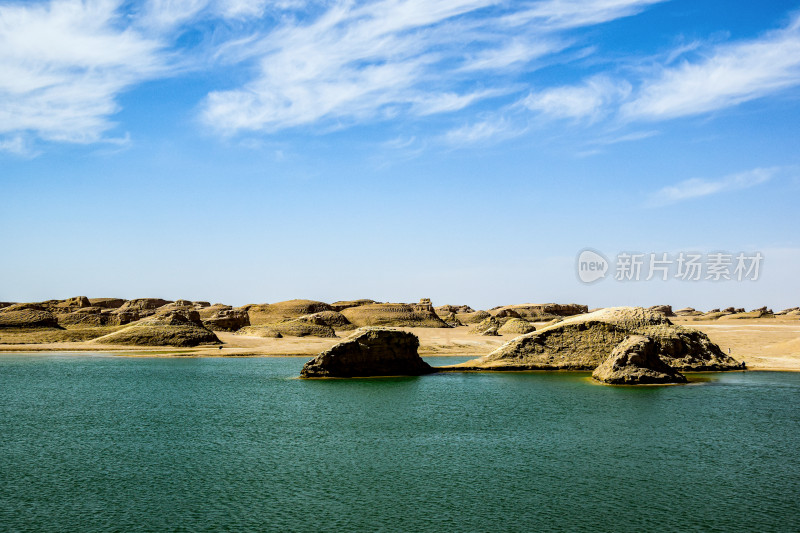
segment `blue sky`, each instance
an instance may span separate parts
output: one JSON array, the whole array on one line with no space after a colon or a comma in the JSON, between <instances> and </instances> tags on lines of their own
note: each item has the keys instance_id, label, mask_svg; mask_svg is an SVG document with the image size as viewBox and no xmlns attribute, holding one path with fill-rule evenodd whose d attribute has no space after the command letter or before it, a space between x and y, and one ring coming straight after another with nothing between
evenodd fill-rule
<instances>
[{"instance_id":1,"label":"blue sky","mask_svg":"<svg viewBox=\"0 0 800 533\"><path fill-rule=\"evenodd\" d=\"M78 295L204 299L239 304L303 297L328 301L367 297L385 301L412 301L421 297L484 308L508 303L570 301L591 305L793 306L800 305L798 213L800 186L800 2L614 0L305 2L292 0L4 1L0 10L0 301L30 301ZM588 246L613 259L618 253L761 252L765 257L758 281L659 281L579 283L575 270L576 255Z\"/></svg>"}]
</instances>

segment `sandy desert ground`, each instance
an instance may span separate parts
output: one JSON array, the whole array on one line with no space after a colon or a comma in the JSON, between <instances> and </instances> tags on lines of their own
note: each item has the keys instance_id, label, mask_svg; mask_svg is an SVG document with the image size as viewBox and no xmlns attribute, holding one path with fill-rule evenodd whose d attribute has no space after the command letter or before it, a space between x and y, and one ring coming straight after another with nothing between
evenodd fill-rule
<instances>
[{"instance_id":1,"label":"sandy desert ground","mask_svg":"<svg viewBox=\"0 0 800 533\"><path fill-rule=\"evenodd\" d=\"M738 360L744 360L749 368L755 370L771 370L800 371L800 320L775 318L748 319L723 322L717 321L699 321L687 320L680 317L673 317L669 319L677 324L698 329L706 334L726 352L730 351L731 356Z\"/></svg>"}]
</instances>

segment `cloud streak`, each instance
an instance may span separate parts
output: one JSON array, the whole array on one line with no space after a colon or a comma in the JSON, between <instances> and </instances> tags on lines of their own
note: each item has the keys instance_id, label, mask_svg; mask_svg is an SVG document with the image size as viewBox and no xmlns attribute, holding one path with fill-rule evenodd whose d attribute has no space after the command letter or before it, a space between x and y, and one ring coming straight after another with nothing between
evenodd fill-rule
<instances>
[{"instance_id":1,"label":"cloud streak","mask_svg":"<svg viewBox=\"0 0 800 533\"><path fill-rule=\"evenodd\" d=\"M258 62L258 75L241 88L210 93L203 107L203 120L226 135L248 130L272 132L287 128L322 123L341 125L402 115L413 117L459 110L500 94L518 91L513 82L513 72L535 70L531 63L564 50L569 45L559 32L634 14L659 0L552 0L508 4L487 0L385 0L360 4L336 2L313 20L282 25L260 38L227 49L226 54L241 61L249 56Z\"/></svg>"},{"instance_id":2,"label":"cloud streak","mask_svg":"<svg viewBox=\"0 0 800 533\"><path fill-rule=\"evenodd\" d=\"M747 189L767 182L780 172L780 168L774 167L772 168L758 168L744 172L730 175L717 180L711 180L696 178L683 181L673 185L662 188L651 195L647 204L652 207L670 205L684 201L732 191Z\"/></svg>"},{"instance_id":3,"label":"cloud streak","mask_svg":"<svg viewBox=\"0 0 800 533\"><path fill-rule=\"evenodd\" d=\"M580 29L635 15L664 0L547 0L512 2L493 0L425 0L323 1L277 0L54 0L32 3L0 1L0 139L5 153L30 152L37 140L78 143L106 142L112 132L120 94L148 80L211 70L218 79L243 80L209 92L198 107L202 122L226 136L250 132L271 134L294 127L323 132L375 121L421 121L437 115L451 115L439 122L431 138L466 144L517 135L553 120L567 120L580 127L600 123L614 130L632 123L660 121L716 111L800 85L800 17L760 38L705 47L697 40L664 54L660 61L644 65L641 57L622 57L623 66L605 69L602 49L583 46ZM538 72L544 66L559 66L579 74L586 65L573 60L581 50L591 55L591 75L572 85L558 85Z\"/></svg>"},{"instance_id":4,"label":"cloud streak","mask_svg":"<svg viewBox=\"0 0 800 533\"><path fill-rule=\"evenodd\" d=\"M631 92L631 85L624 81L616 81L604 76L598 76L588 80L579 86L570 86L553 88L529 95L522 101L522 105L529 110L553 117L596 120L618 102L624 100Z\"/></svg>"},{"instance_id":5,"label":"cloud streak","mask_svg":"<svg viewBox=\"0 0 800 533\"><path fill-rule=\"evenodd\" d=\"M61 0L45 4L15 4L0 6L0 135L32 132L44 140L86 143L99 141L113 125L107 118L119 109L114 98L125 88L163 73L165 65L158 54L162 44L121 26L117 2L106 0L80 2Z\"/></svg>"},{"instance_id":6,"label":"cloud streak","mask_svg":"<svg viewBox=\"0 0 800 533\"><path fill-rule=\"evenodd\" d=\"M677 67L661 69L655 77L644 81L636 98L622 106L622 115L628 118L656 120L704 113L736 105L746 101L756 99L783 89L800 84L800 17L796 17L787 27L767 34L760 39L718 46L706 57L693 63L686 61Z\"/></svg>"}]
</instances>

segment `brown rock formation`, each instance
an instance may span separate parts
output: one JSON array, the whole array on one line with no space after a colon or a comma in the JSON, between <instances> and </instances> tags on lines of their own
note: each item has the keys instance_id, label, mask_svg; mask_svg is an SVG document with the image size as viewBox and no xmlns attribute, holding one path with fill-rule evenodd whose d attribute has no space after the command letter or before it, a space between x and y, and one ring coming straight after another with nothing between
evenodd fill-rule
<instances>
[{"instance_id":1,"label":"brown rock formation","mask_svg":"<svg viewBox=\"0 0 800 533\"><path fill-rule=\"evenodd\" d=\"M453 327L459 327L464 325L457 317L456 313L452 312L445 315L440 314L442 313L437 312L437 314L448 326Z\"/></svg>"},{"instance_id":2,"label":"brown rock formation","mask_svg":"<svg viewBox=\"0 0 800 533\"><path fill-rule=\"evenodd\" d=\"M55 315L40 305L34 304L23 303L21 304L14 304L0 309L0 328L60 328Z\"/></svg>"},{"instance_id":3,"label":"brown rock formation","mask_svg":"<svg viewBox=\"0 0 800 533\"><path fill-rule=\"evenodd\" d=\"M624 384L628 385L641 384L653 384L686 383L686 378L677 371L665 363L659 356L659 344L650 337L638 335L633 335L626 338L614 348L610 356L595 369L592 376L595 380L610 384Z\"/></svg>"},{"instance_id":4,"label":"brown rock formation","mask_svg":"<svg viewBox=\"0 0 800 533\"><path fill-rule=\"evenodd\" d=\"M432 368L420 358L417 351L420 342L415 335L406 332L382 328L366 328L358 330L351 336L327 350L305 364L301 372L301 377L307 378L318 377L355 377L419 375L435 372Z\"/></svg>"},{"instance_id":5,"label":"brown rock formation","mask_svg":"<svg viewBox=\"0 0 800 533\"><path fill-rule=\"evenodd\" d=\"M242 328L236 332L236 334L266 338L283 338L283 335L279 332L267 326L247 326Z\"/></svg>"},{"instance_id":6,"label":"brown rock formation","mask_svg":"<svg viewBox=\"0 0 800 533\"><path fill-rule=\"evenodd\" d=\"M651 310L660 313L667 317L672 317L676 316L672 309L671 305L657 305L648 308Z\"/></svg>"},{"instance_id":7,"label":"brown rock formation","mask_svg":"<svg viewBox=\"0 0 800 533\"><path fill-rule=\"evenodd\" d=\"M229 306L218 305L201 308L198 312L204 326L213 331L236 331L243 327L249 326L250 324L248 312L241 308L233 308Z\"/></svg>"},{"instance_id":8,"label":"brown rock formation","mask_svg":"<svg viewBox=\"0 0 800 533\"><path fill-rule=\"evenodd\" d=\"M327 326L336 330L351 330L357 328L353 324L349 322L345 316L341 313L336 311L323 311L321 312L303 316L298 319L309 323Z\"/></svg>"},{"instance_id":9,"label":"brown rock formation","mask_svg":"<svg viewBox=\"0 0 800 533\"><path fill-rule=\"evenodd\" d=\"M640 308L622 307L605 309L584 315L569 317L534 332L519 336L486 356L446 368L460 368L494 370L532 370L537 369L592 370L605 360L616 346L627 336L635 334L650 336L658 343L661 355L671 367L681 370L726 370L738 368L739 363L725 354L700 331L674 325L662 314Z\"/></svg>"},{"instance_id":10,"label":"brown rock formation","mask_svg":"<svg viewBox=\"0 0 800 533\"><path fill-rule=\"evenodd\" d=\"M312 314L324 311L330 311L334 308L326 303L317 301L297 299L269 304L251 304L242 307L247 311L251 325L264 325L298 318L305 315Z\"/></svg>"},{"instance_id":11,"label":"brown rock formation","mask_svg":"<svg viewBox=\"0 0 800 533\"><path fill-rule=\"evenodd\" d=\"M486 311L480 310L470 313L456 313L458 320L464 324L477 324L492 316Z\"/></svg>"},{"instance_id":12,"label":"brown rock formation","mask_svg":"<svg viewBox=\"0 0 800 533\"><path fill-rule=\"evenodd\" d=\"M450 327L436 315L431 304L416 304L386 303L384 304L371 304L355 307L344 308L341 312L348 321L359 327L372 326L417 327L423 327L446 328Z\"/></svg>"},{"instance_id":13,"label":"brown rock formation","mask_svg":"<svg viewBox=\"0 0 800 533\"><path fill-rule=\"evenodd\" d=\"M702 315L702 312L698 311L691 307L687 307L674 311L675 316L695 316Z\"/></svg>"},{"instance_id":14,"label":"brown rock formation","mask_svg":"<svg viewBox=\"0 0 800 533\"><path fill-rule=\"evenodd\" d=\"M496 318L514 318L519 319L521 315L513 308L505 307L507 308L501 308L489 313Z\"/></svg>"},{"instance_id":15,"label":"brown rock formation","mask_svg":"<svg viewBox=\"0 0 800 533\"><path fill-rule=\"evenodd\" d=\"M473 313L476 311L467 305L462 305L458 306L454 305L444 305L433 308L440 316L449 314L450 313Z\"/></svg>"},{"instance_id":16,"label":"brown rock formation","mask_svg":"<svg viewBox=\"0 0 800 533\"><path fill-rule=\"evenodd\" d=\"M136 310L140 312L145 311L152 311L153 315L156 309L165 305L172 303L171 301L165 300L158 298L138 298L140 299L127 300L119 309L132 310Z\"/></svg>"},{"instance_id":17,"label":"brown rock formation","mask_svg":"<svg viewBox=\"0 0 800 533\"><path fill-rule=\"evenodd\" d=\"M295 337L303 337L312 336L326 338L331 338L336 337L334 329L328 325L322 324L318 324L299 318L297 319L263 325L251 326L241 328L237 333L244 335L250 335L262 337L272 337L279 338L288 336Z\"/></svg>"},{"instance_id":18,"label":"brown rock formation","mask_svg":"<svg viewBox=\"0 0 800 533\"><path fill-rule=\"evenodd\" d=\"M588 306L577 304L563 304L548 303L544 304L520 304L496 307L489 311L495 317L508 316L519 318L524 318L530 321L538 321L549 320L555 317L562 317L588 313Z\"/></svg>"},{"instance_id":19,"label":"brown rock formation","mask_svg":"<svg viewBox=\"0 0 800 533\"><path fill-rule=\"evenodd\" d=\"M498 329L498 333L502 335L510 334L514 334L518 335L530 333L536 330L535 326L531 323L523 319L517 318L512 318L507 321Z\"/></svg>"},{"instance_id":20,"label":"brown rock formation","mask_svg":"<svg viewBox=\"0 0 800 533\"><path fill-rule=\"evenodd\" d=\"M331 304L332 309L339 312L347 308L373 304L380 303L370 299L356 299L358 300L344 301L338 301Z\"/></svg>"},{"instance_id":21,"label":"brown rock formation","mask_svg":"<svg viewBox=\"0 0 800 533\"><path fill-rule=\"evenodd\" d=\"M220 344L219 340L214 333L204 327L197 312L193 310L166 310L117 331L92 340L92 343L146 346L169 346L188 347L206 344Z\"/></svg>"},{"instance_id":22,"label":"brown rock formation","mask_svg":"<svg viewBox=\"0 0 800 533\"><path fill-rule=\"evenodd\" d=\"M494 317L490 316L479 323L470 328L469 332L479 335L488 336L497 336L501 323Z\"/></svg>"},{"instance_id":23,"label":"brown rock formation","mask_svg":"<svg viewBox=\"0 0 800 533\"><path fill-rule=\"evenodd\" d=\"M93 307L98 307L108 309L116 309L122 306L127 300L116 298L90 298L89 301Z\"/></svg>"}]
</instances>

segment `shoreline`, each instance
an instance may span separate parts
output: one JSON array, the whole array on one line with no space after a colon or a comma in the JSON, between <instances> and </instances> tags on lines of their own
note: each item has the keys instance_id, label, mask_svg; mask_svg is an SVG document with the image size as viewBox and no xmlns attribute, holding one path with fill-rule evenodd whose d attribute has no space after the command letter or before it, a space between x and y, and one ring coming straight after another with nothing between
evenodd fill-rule
<instances>
[{"instance_id":1,"label":"shoreline","mask_svg":"<svg viewBox=\"0 0 800 533\"><path fill-rule=\"evenodd\" d=\"M0 357L7 355L24 355L28 356L47 355L60 355L83 356L92 355L116 357L178 359L201 358L217 358L226 359L249 358L300 358L305 359L314 357L306 354L220 354L190 353L183 355L175 353L159 353L141 349L141 353L129 353L103 350L88 351L47 349L35 350L6 350L0 349ZM438 373L591 373L591 369L542 369L520 370L497 370L466 368L462 369L449 367L434 367ZM681 373L694 375L723 373L746 372L787 372L791 373L800 372L800 368L759 366L755 368L748 367L744 369L718 370L704 370L700 371L682 370ZM421 355L422 358L429 357L472 357L469 355L450 354L444 355ZM326 379L340 379L338 378L322 378ZM391 377L389 376L375 376L379 377Z\"/></svg>"},{"instance_id":2,"label":"shoreline","mask_svg":"<svg viewBox=\"0 0 800 533\"><path fill-rule=\"evenodd\" d=\"M351 332L342 330L335 338L305 337L264 338L223 332L216 332L223 344L192 347L104 345L88 342L70 342L18 344L0 344L0 354L79 354L83 355L92 354L131 357L304 357L311 358L339 342ZM800 372L800 321L794 320L775 323L775 319L742 319L733 324L721 324L717 321L699 321L672 316L673 323L689 328L700 330L734 358L747 364L747 371ZM419 353L420 357L461 357L476 358L486 355L518 335L482 336L470 333L467 326L453 328L397 328L416 334L420 340Z\"/></svg>"}]
</instances>

